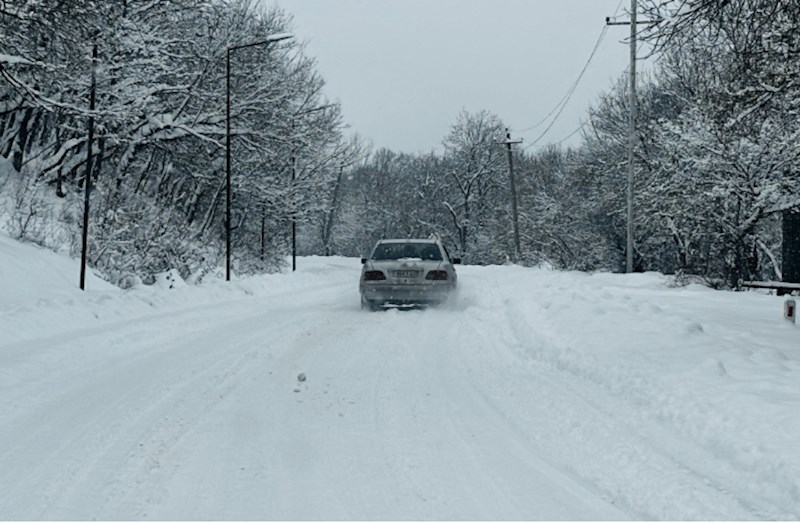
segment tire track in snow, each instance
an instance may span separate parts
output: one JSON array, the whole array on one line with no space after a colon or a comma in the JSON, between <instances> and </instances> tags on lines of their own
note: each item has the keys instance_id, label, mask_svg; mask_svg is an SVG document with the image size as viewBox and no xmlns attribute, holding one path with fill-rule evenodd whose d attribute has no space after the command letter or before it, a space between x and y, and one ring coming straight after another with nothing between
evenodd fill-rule
<instances>
[{"instance_id":1,"label":"tire track in snow","mask_svg":"<svg viewBox=\"0 0 800 525\"><path fill-rule=\"evenodd\" d=\"M250 309L259 302L245 301L237 306L238 314L219 316L219 310L211 307L191 308L180 314L149 316L95 333L78 333L53 346L50 339L29 342L34 354L24 366L39 359L47 369L67 362L71 351L77 349L78 361L67 374L40 374L33 385L8 385L28 405L15 409L13 419L0 417L4 447L1 458L6 472L0 475L0 489L5 494L0 503L0 514L12 518L126 518L143 517L159 495L146 495L146 485L152 485L153 475L181 442L186 433L238 386L236 377L260 356L248 350L264 335L248 331L261 317ZM295 320L285 317L271 327L284 332ZM81 359L83 347L92 359ZM108 349L98 359L96 348ZM341 283L329 287L339 292ZM100 493L106 502L97 505ZM48 382L51 375L58 383Z\"/></svg>"},{"instance_id":2,"label":"tire track in snow","mask_svg":"<svg viewBox=\"0 0 800 525\"><path fill-rule=\"evenodd\" d=\"M150 515L165 519L211 519L222 520L265 519L274 520L363 519L366 495L370 480L379 478L357 470L350 465L355 462L364 469L374 468L372 462L358 457L359 447L366 438L352 428L354 416L359 422L361 414L354 412L364 400L359 382L364 371L363 364L350 368L360 354L350 350L348 341L362 341L362 332L372 334L358 306L357 296L349 282L347 289L318 301L315 308L308 308L310 297L297 297L270 313L284 319L278 327L265 326L254 329L254 337L262 339L269 350L264 366L239 377L242 386L226 399L223 407L193 427L191 440L201 444L183 457L180 468L172 478L162 482L168 494L151 507ZM197 493L186 493L185 489L196 478L206 480ZM297 382L298 372L305 373L306 381ZM205 436L216 436L222 442L210 442ZM385 493L376 490L372 499L379 498ZM357 430L366 430L359 423ZM227 480L221 487L219 480Z\"/></svg>"},{"instance_id":3,"label":"tire track in snow","mask_svg":"<svg viewBox=\"0 0 800 525\"><path fill-rule=\"evenodd\" d=\"M546 463L515 426L514 422L476 392L473 374L483 372L488 363L481 361L490 355L479 350L475 371L460 363L478 348L493 348L492 335L469 328L476 325L476 318L463 319L464 311L457 305L452 309L433 310L420 313L410 312L407 319L397 319L397 327L390 329L383 322L380 326L384 333L404 333L413 328L415 336L394 338L394 356L383 369L381 383L394 389L394 396L388 397L378 415L388 432L383 437L385 452L399 454L392 461L392 468L404 481L408 493L420 502L412 519L625 519L628 515L615 509L597 494ZM400 414L392 411L400 395L409 403ZM397 378L417 377L413 385L402 385ZM451 354L448 348L458 348L458 352Z\"/></svg>"},{"instance_id":4,"label":"tire track in snow","mask_svg":"<svg viewBox=\"0 0 800 525\"><path fill-rule=\"evenodd\" d=\"M20 421L12 422L15 433L6 443L15 443L9 450L8 461L38 457L38 464L27 470L23 464L16 467L20 475L5 492L4 500L9 509L33 510L16 502L30 500L33 494L41 494L41 506L37 518L86 519L88 511L93 519L120 519L127 516L131 502L126 500L130 482L139 487L146 486L172 448L180 445L180 440L187 430L233 388L232 377L255 357L251 353L231 358L230 351L249 347L253 337L248 335L231 341L230 335L205 333L164 351L148 353L145 357L132 359L107 371L91 370L83 382L69 385ZM59 446L53 450L46 450L58 433ZM104 494L105 504L96 505L97 494ZM24 439L24 435L41 436L42 440ZM94 504L80 502L87 496ZM149 496L140 504L147 507ZM242 321L242 328L251 321ZM117 515L117 507L124 509Z\"/></svg>"},{"instance_id":5,"label":"tire track in snow","mask_svg":"<svg viewBox=\"0 0 800 525\"><path fill-rule=\"evenodd\" d=\"M671 429L648 420L640 413L633 420L624 417L638 412L625 399L610 395L598 384L575 372L569 361L562 361L559 356L569 353L549 331L546 316L531 318L531 309L526 309L524 313L511 303L503 303L504 321L516 340L506 347L519 349L519 364L537 375L539 385L548 385L552 392L549 414L539 416L554 422L552 433L545 445L552 457L559 458L563 465L613 495L614 499L647 519L740 519L744 516L759 519L774 519L772 512L735 494L731 489L713 481L716 469L728 469L717 458L675 435ZM592 444L614 443L614 451ZM595 423L580 422L587 417L594 417ZM581 406L587 408L579 413L574 409ZM729 471L721 480L731 476Z\"/></svg>"}]
</instances>

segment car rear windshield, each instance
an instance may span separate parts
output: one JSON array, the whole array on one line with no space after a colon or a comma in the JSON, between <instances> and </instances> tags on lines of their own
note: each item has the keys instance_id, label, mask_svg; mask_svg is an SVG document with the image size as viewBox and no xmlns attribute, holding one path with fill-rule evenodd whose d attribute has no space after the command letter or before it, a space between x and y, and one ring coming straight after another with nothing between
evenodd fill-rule
<instances>
[{"instance_id":1,"label":"car rear windshield","mask_svg":"<svg viewBox=\"0 0 800 525\"><path fill-rule=\"evenodd\" d=\"M375 260L395 260L405 258L415 258L424 260L441 261L442 257L438 245L430 243L381 243L376 247L372 257Z\"/></svg>"}]
</instances>

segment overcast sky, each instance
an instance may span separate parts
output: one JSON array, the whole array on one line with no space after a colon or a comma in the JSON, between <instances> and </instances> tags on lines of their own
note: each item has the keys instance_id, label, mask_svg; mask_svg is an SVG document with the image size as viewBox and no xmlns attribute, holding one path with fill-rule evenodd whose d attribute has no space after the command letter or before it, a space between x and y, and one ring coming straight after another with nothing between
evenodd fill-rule
<instances>
[{"instance_id":1,"label":"overcast sky","mask_svg":"<svg viewBox=\"0 0 800 525\"><path fill-rule=\"evenodd\" d=\"M527 129L543 120L558 104L580 75L605 25L605 17L616 14L620 20L626 20L629 0L263 0L266 5L277 5L294 16L294 36L307 44L307 54L317 59L319 72L326 80L326 97L341 102L344 117L350 128L379 147L410 153L440 151L442 142L462 109L473 112L486 109L498 115L512 131L512 138L523 138L523 147L530 147L546 128L551 119L533 129ZM558 142L571 134L585 120L589 105L628 69L627 26L610 26L572 97L554 125L538 144ZM578 133L564 143L577 143Z\"/></svg>"}]
</instances>

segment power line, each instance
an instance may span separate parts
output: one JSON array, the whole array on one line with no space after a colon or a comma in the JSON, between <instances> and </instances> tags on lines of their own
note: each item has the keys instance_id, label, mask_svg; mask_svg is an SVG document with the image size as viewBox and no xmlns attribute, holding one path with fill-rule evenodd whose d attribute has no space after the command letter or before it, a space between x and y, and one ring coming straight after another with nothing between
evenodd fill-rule
<instances>
[{"instance_id":1,"label":"power line","mask_svg":"<svg viewBox=\"0 0 800 525\"><path fill-rule=\"evenodd\" d=\"M620 0L617 7L614 12L615 13L608 18L614 20L621 7L624 0Z\"/></svg>"},{"instance_id":2,"label":"power line","mask_svg":"<svg viewBox=\"0 0 800 525\"><path fill-rule=\"evenodd\" d=\"M530 144L522 149L527 149L535 145L547 134L558 119L577 88L582 78L583 77L601 44L608 30L608 26L604 25L588 59L581 71L578 77L562 100L554 109L554 112L557 108L557 112L544 131ZM554 113L552 110L550 114Z\"/></svg>"},{"instance_id":3,"label":"power line","mask_svg":"<svg viewBox=\"0 0 800 525\"><path fill-rule=\"evenodd\" d=\"M532 130L538 127L548 120L551 115L556 112L574 90L574 83L573 85L558 102L553 108L543 119L532 125L526 128L522 129L517 129L511 130L519 133L524 133Z\"/></svg>"},{"instance_id":4,"label":"power line","mask_svg":"<svg viewBox=\"0 0 800 525\"><path fill-rule=\"evenodd\" d=\"M579 126L566 136L563 138L551 144L555 146L559 145L567 140L576 134L580 131L585 127L585 123L581 123Z\"/></svg>"},{"instance_id":5,"label":"power line","mask_svg":"<svg viewBox=\"0 0 800 525\"><path fill-rule=\"evenodd\" d=\"M539 127L545 122L557 111L559 111L554 120L557 119L564 107L567 103L576 89L584 74L591 62L607 31L608 27L606 24L601 32L587 61L576 80L561 99L557 103L551 111L542 119L536 123L524 129L516 129L510 130L519 133L524 133ZM612 16L614 18L622 5L623 0L620 0ZM536 141L535 142L522 149L526 149L535 145ZM548 128L552 127L552 122ZM571 137L577 130L570 135ZM537 141L542 137L540 136Z\"/></svg>"}]
</instances>

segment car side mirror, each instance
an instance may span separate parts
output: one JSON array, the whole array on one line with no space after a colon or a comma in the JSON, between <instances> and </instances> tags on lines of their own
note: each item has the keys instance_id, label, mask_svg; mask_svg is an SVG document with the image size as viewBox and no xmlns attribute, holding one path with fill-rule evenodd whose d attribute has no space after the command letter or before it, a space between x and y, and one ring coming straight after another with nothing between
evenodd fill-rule
<instances>
[{"instance_id":1,"label":"car side mirror","mask_svg":"<svg viewBox=\"0 0 800 525\"><path fill-rule=\"evenodd\" d=\"M366 257L362 257L361 260L361 264L365 264L367 260L367 258Z\"/></svg>"},{"instance_id":2,"label":"car side mirror","mask_svg":"<svg viewBox=\"0 0 800 525\"><path fill-rule=\"evenodd\" d=\"M450 261L454 264L461 264L461 258L454 258Z\"/></svg>"}]
</instances>

